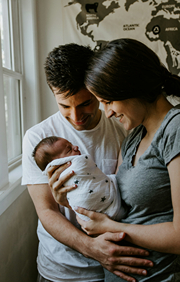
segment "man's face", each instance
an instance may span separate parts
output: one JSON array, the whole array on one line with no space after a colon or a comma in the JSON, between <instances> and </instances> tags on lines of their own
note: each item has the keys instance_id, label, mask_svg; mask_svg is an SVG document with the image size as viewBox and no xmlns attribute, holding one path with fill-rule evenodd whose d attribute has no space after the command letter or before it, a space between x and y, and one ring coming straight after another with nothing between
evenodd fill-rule
<instances>
[{"instance_id":1,"label":"man's face","mask_svg":"<svg viewBox=\"0 0 180 282\"><path fill-rule=\"evenodd\" d=\"M86 130L93 129L98 123L100 119L101 113L99 109L99 103L95 96L90 93L87 89L83 88L76 94L67 98L63 96L67 93L59 94L59 89L55 88L52 88L54 94L60 111L63 116L67 119L76 130Z\"/></svg>"}]
</instances>

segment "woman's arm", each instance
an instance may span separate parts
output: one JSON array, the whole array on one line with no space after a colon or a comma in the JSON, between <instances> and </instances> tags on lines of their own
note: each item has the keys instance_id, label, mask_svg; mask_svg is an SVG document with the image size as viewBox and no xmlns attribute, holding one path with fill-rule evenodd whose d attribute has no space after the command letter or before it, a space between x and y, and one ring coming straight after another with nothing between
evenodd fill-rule
<instances>
[{"instance_id":1,"label":"woman's arm","mask_svg":"<svg viewBox=\"0 0 180 282\"><path fill-rule=\"evenodd\" d=\"M168 167L169 177L170 175L171 189L172 202L174 213L173 222L168 222L150 225L140 225L119 223L112 220L102 214L98 214L93 212L86 211L82 212L93 220L85 223L78 219L84 230L89 234L100 234L108 231L113 232L117 232L121 231L126 233L126 240L142 247L150 249L161 252L165 252L177 254L180 254L180 154L169 163ZM81 209L76 210L81 213L82 213Z\"/></svg>"}]
</instances>

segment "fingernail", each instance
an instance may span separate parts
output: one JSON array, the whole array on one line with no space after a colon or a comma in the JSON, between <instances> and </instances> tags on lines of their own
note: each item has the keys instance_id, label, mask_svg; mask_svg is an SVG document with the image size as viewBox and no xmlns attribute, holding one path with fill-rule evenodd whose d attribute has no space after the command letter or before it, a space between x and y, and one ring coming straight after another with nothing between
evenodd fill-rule
<instances>
[{"instance_id":1,"label":"fingernail","mask_svg":"<svg viewBox=\"0 0 180 282\"><path fill-rule=\"evenodd\" d=\"M73 186L74 188L78 187L75 183Z\"/></svg>"},{"instance_id":2,"label":"fingernail","mask_svg":"<svg viewBox=\"0 0 180 282\"><path fill-rule=\"evenodd\" d=\"M74 174L74 173L73 169L70 173L70 174Z\"/></svg>"},{"instance_id":3,"label":"fingernail","mask_svg":"<svg viewBox=\"0 0 180 282\"><path fill-rule=\"evenodd\" d=\"M70 165L71 164L70 160L68 163L67 161L67 165Z\"/></svg>"},{"instance_id":4,"label":"fingernail","mask_svg":"<svg viewBox=\"0 0 180 282\"><path fill-rule=\"evenodd\" d=\"M145 271L144 269L142 272L143 275L146 275L147 273L146 269Z\"/></svg>"},{"instance_id":5,"label":"fingernail","mask_svg":"<svg viewBox=\"0 0 180 282\"><path fill-rule=\"evenodd\" d=\"M153 265L153 263L151 262L147 265L152 267Z\"/></svg>"},{"instance_id":6,"label":"fingernail","mask_svg":"<svg viewBox=\"0 0 180 282\"><path fill-rule=\"evenodd\" d=\"M123 238L124 234L122 231L119 235L120 238Z\"/></svg>"}]
</instances>

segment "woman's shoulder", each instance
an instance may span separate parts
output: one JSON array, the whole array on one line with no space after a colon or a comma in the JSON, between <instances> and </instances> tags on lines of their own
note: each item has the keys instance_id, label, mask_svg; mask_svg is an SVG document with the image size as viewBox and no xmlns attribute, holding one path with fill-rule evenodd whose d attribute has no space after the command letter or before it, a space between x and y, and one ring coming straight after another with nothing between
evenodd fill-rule
<instances>
[{"instance_id":1,"label":"woman's shoulder","mask_svg":"<svg viewBox=\"0 0 180 282\"><path fill-rule=\"evenodd\" d=\"M166 165L177 155L180 153L180 148L179 144L180 136L180 105L174 107L169 111L164 120L161 127L161 130L159 130L157 137L154 144L158 147L160 154L163 158L164 161Z\"/></svg>"},{"instance_id":2,"label":"woman's shoulder","mask_svg":"<svg viewBox=\"0 0 180 282\"><path fill-rule=\"evenodd\" d=\"M162 128L163 132L163 135L168 135L173 133L177 131L180 127L180 105L178 105L174 107L169 111L164 120Z\"/></svg>"}]
</instances>

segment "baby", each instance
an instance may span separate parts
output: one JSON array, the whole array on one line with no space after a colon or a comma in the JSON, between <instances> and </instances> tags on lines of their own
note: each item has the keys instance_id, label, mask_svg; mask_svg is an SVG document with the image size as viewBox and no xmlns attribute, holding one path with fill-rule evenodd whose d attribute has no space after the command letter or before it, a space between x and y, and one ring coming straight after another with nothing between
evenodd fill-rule
<instances>
[{"instance_id":1,"label":"baby","mask_svg":"<svg viewBox=\"0 0 180 282\"><path fill-rule=\"evenodd\" d=\"M96 165L89 154L81 154L78 147L73 145L66 139L54 136L50 136L41 140L35 148L32 155L34 158L39 168L47 175L47 169L51 166L61 165L69 161L73 164L60 174L62 176L73 170L75 173L65 184L66 187L75 184L79 185L76 189L67 193L67 198L71 207L74 211L77 206L85 208L89 210L106 213L110 217L118 221L124 217L125 211L121 204L120 192L119 191L116 184L116 179L115 175L106 176ZM78 216L87 221L89 218L78 213Z\"/></svg>"}]
</instances>

